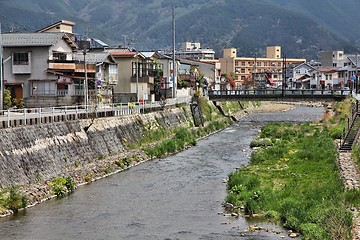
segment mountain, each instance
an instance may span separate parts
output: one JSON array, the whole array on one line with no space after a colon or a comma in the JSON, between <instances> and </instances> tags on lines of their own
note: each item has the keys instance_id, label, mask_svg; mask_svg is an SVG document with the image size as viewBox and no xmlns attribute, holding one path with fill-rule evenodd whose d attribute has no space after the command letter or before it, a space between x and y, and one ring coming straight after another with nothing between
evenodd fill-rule
<instances>
[{"instance_id":1,"label":"mountain","mask_svg":"<svg viewBox=\"0 0 360 240\"><path fill-rule=\"evenodd\" d=\"M238 55L249 56L256 53L260 56L265 54L265 47L269 45L281 45L284 52L290 57L315 58L319 50L333 50L344 49L348 51L355 51L360 44L360 33L352 29L360 28L360 2L356 0L257 0L158 0L79 0L75 1L67 0L50 1L46 0L0 0L0 21L2 25L2 32L14 31L25 32L35 31L52 23L63 19L76 22L75 32L99 38L113 46L122 45L130 45L140 50L171 49L172 41L172 8L174 7L176 15L176 39L177 43L185 41L198 41L202 43L202 47L213 48L220 57L224 48L234 47L238 48Z\"/></svg>"}]
</instances>

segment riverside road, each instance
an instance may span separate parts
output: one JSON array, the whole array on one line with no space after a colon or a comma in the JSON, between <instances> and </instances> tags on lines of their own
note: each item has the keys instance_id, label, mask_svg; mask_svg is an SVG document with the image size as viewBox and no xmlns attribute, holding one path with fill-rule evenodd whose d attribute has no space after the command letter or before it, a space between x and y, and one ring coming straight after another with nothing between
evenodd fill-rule
<instances>
[{"instance_id":1,"label":"riverside road","mask_svg":"<svg viewBox=\"0 0 360 240\"><path fill-rule=\"evenodd\" d=\"M226 195L226 185L222 181L227 178L228 174L237 168L247 164L251 153L249 143L257 135L261 125L268 121L313 121L322 116L324 108L298 107L292 110L285 112L251 114L224 130L199 141L196 146L165 159L150 161L126 171L78 188L72 195L61 199L54 199L36 206L14 216L0 219L0 240L7 240L27 239L31 240L68 239L128 239L132 240L151 239L157 240L184 239L209 239L224 240L239 239L241 234L251 223L244 218L235 218L223 215L222 203ZM277 229L282 232L278 234L261 231L253 233L245 233L241 239L279 239L283 235L287 240L287 232L267 223L259 223L259 225L269 229Z\"/></svg>"}]
</instances>

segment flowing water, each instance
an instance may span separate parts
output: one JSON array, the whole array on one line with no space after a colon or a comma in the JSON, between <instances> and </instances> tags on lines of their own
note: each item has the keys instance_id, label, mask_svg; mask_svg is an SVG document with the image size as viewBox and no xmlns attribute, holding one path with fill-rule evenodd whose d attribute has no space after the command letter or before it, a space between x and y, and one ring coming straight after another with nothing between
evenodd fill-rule
<instances>
[{"instance_id":1,"label":"flowing water","mask_svg":"<svg viewBox=\"0 0 360 240\"><path fill-rule=\"evenodd\" d=\"M245 239L287 239L287 232L269 223L258 223L264 227L270 229L276 229L282 232L278 234L259 231L252 233L242 233L251 223L244 218L227 217L222 214L223 210L222 203L226 195L226 184L222 181L227 178L228 174L237 168L248 164L248 160L251 153L249 146L250 141L257 135L262 124L267 121L312 121L323 114L323 108L311 108L299 107L293 110L283 113L254 114L247 117L218 133L199 141L196 146L168 158L147 162L123 172L78 188L74 193L67 197L60 199L53 199L10 217L0 219L0 240L32 239L30 240L54 239L129 239L134 240L149 239L164 240L187 239L214 239L218 240Z\"/></svg>"}]
</instances>

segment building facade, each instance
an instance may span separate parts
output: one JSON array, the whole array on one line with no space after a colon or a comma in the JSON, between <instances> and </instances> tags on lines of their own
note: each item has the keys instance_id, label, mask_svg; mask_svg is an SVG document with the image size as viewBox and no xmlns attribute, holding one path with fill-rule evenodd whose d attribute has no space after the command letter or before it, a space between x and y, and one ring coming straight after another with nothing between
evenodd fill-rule
<instances>
[{"instance_id":1,"label":"building facade","mask_svg":"<svg viewBox=\"0 0 360 240\"><path fill-rule=\"evenodd\" d=\"M265 58L255 55L251 57L237 57L237 50L234 48L224 50L223 58L219 59L221 66L221 75L234 74L236 88L249 87L264 87L269 86L276 87L280 87L282 84L285 66L289 64L293 64L297 65L306 62L306 59L301 59L287 58L281 54L281 46L267 47L267 55Z\"/></svg>"},{"instance_id":2,"label":"building facade","mask_svg":"<svg viewBox=\"0 0 360 240\"><path fill-rule=\"evenodd\" d=\"M179 58L185 59L202 60L214 60L215 58L215 51L212 49L205 49L201 48L201 44L198 42L192 43L194 42L185 42L181 44L181 49L178 51L176 51L176 56Z\"/></svg>"}]
</instances>

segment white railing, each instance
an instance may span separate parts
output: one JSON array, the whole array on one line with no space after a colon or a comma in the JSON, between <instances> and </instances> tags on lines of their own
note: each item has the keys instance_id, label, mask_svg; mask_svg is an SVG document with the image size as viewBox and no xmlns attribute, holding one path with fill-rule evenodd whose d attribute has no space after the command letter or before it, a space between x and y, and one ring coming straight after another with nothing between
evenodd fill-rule
<instances>
[{"instance_id":1,"label":"white railing","mask_svg":"<svg viewBox=\"0 0 360 240\"><path fill-rule=\"evenodd\" d=\"M184 98L168 99L164 101L159 101L153 102L149 101L133 103L117 103L109 105L105 105L101 104L96 106L94 105L87 105L63 106L59 107L37 108L11 109L0 111L0 122L2 124L1 128L16 126L20 125L25 126L29 123L30 119L34 121L36 120L36 124L44 123L44 118L48 119L47 122L54 122L54 120L64 115L66 120L70 114L76 119L82 118L99 117L99 113L112 112L114 116L119 116L137 114L142 114L146 112L145 110L150 111L154 111L165 106L173 106L177 104L188 103L191 101L191 97L182 97Z\"/></svg>"}]
</instances>

